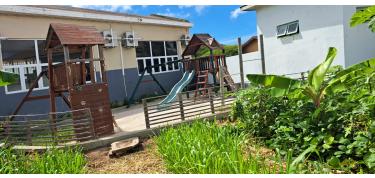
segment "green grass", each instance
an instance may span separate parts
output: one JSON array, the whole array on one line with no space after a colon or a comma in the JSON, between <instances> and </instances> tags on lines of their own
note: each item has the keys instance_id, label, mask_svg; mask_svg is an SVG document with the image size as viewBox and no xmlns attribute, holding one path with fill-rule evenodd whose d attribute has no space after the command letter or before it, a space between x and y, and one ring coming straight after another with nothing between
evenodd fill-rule
<instances>
[{"instance_id":1,"label":"green grass","mask_svg":"<svg viewBox=\"0 0 375 178\"><path fill-rule=\"evenodd\" d=\"M0 174L74 174L85 173L86 160L84 155L79 148L75 148L59 149L53 148L48 150L42 154L35 153L31 154L27 154L23 152L17 151L10 148L0 148Z\"/></svg>"},{"instance_id":2,"label":"green grass","mask_svg":"<svg viewBox=\"0 0 375 178\"><path fill-rule=\"evenodd\" d=\"M267 173L285 173L286 169L279 169L282 163L281 159L273 156L271 160L256 153L249 154L245 152L247 144L246 140L246 135L236 129L235 126L219 126L213 123L199 121L189 125L182 125L176 128L172 128L162 131L161 135L156 138L159 153L160 153L166 165L168 171L174 173L222 174L243 173L252 173L256 174Z\"/></svg>"}]
</instances>

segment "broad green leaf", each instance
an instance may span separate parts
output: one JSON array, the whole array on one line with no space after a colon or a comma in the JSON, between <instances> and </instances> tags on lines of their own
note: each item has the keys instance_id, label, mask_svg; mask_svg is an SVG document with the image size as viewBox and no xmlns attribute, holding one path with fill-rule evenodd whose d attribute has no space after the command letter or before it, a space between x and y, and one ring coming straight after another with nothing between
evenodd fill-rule
<instances>
[{"instance_id":1,"label":"broad green leaf","mask_svg":"<svg viewBox=\"0 0 375 178\"><path fill-rule=\"evenodd\" d=\"M261 85L265 87L270 87L271 89L271 94L274 96L283 96L296 89L300 87L301 85L301 81L294 79L293 79L286 77L274 75L254 74L248 74L247 77L250 82L254 84Z\"/></svg>"},{"instance_id":2,"label":"broad green leaf","mask_svg":"<svg viewBox=\"0 0 375 178\"><path fill-rule=\"evenodd\" d=\"M18 80L19 76L16 74L11 73L2 71L0 71L0 86L4 86L14 83Z\"/></svg>"},{"instance_id":3,"label":"broad green leaf","mask_svg":"<svg viewBox=\"0 0 375 178\"><path fill-rule=\"evenodd\" d=\"M315 151L316 149L316 145L311 145L311 146L302 152L292 163L293 166L295 166L300 163L304 161L306 157L307 154Z\"/></svg>"},{"instance_id":4,"label":"broad green leaf","mask_svg":"<svg viewBox=\"0 0 375 178\"><path fill-rule=\"evenodd\" d=\"M350 23L351 28L352 27L369 22L368 25L370 29L374 32L375 30L374 20L375 14L375 6L371 6L361 11L357 11L356 13L352 15Z\"/></svg>"},{"instance_id":5,"label":"broad green leaf","mask_svg":"<svg viewBox=\"0 0 375 178\"><path fill-rule=\"evenodd\" d=\"M332 156L328 161L328 164L333 167L336 168L338 168L340 165L340 161L336 156Z\"/></svg>"},{"instance_id":6,"label":"broad green leaf","mask_svg":"<svg viewBox=\"0 0 375 178\"><path fill-rule=\"evenodd\" d=\"M375 154L373 153L371 154L370 154L366 156L365 156L364 160L366 165L370 168L371 168L375 167Z\"/></svg>"},{"instance_id":7,"label":"broad green leaf","mask_svg":"<svg viewBox=\"0 0 375 178\"><path fill-rule=\"evenodd\" d=\"M312 86L315 91L316 92L320 91L322 83L323 83L325 76L331 65L337 53L337 49L333 47L330 47L328 53L324 62L323 62L317 66L309 73L308 78L308 82L310 86Z\"/></svg>"},{"instance_id":8,"label":"broad green leaf","mask_svg":"<svg viewBox=\"0 0 375 178\"><path fill-rule=\"evenodd\" d=\"M346 69L339 72L334 76L332 80L328 82L326 89L325 89L327 93L332 93L346 90L347 88L356 82L360 78L372 76L375 72L375 58L373 58L362 62L349 67Z\"/></svg>"}]
</instances>

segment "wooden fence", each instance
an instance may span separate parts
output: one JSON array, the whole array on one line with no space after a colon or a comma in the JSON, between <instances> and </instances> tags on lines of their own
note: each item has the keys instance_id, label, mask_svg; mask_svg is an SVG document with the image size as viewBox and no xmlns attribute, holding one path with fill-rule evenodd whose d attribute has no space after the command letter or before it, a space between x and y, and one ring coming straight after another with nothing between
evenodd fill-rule
<instances>
[{"instance_id":1,"label":"wooden fence","mask_svg":"<svg viewBox=\"0 0 375 178\"><path fill-rule=\"evenodd\" d=\"M4 142L12 144L41 146L48 145L59 145L71 143L75 143L78 141L83 141L96 138L93 125L93 121L89 109L81 109L83 110L78 110L66 112L61 112L45 114L29 115L20 115L3 117L0 117L0 143ZM9 121L9 117L13 117L13 119Z\"/></svg>"},{"instance_id":2,"label":"wooden fence","mask_svg":"<svg viewBox=\"0 0 375 178\"><path fill-rule=\"evenodd\" d=\"M230 95L231 93L222 94L218 92L216 93L209 90L208 95L204 96L196 97L189 97L193 91L181 93L178 94L176 100L172 102L167 105L158 104L152 104L148 103L148 100L153 99L157 99L156 97L144 99L142 100L144 111L146 127L147 129L153 127L171 123L183 121L189 119L214 117L218 115L229 114L231 106L235 99L235 97Z\"/></svg>"}]
</instances>

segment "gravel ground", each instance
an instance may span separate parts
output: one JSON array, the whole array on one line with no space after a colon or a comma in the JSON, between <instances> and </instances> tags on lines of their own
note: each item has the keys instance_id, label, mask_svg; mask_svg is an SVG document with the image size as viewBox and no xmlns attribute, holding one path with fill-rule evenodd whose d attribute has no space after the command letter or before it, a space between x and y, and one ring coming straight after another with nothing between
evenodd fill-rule
<instances>
[{"instance_id":1,"label":"gravel ground","mask_svg":"<svg viewBox=\"0 0 375 178\"><path fill-rule=\"evenodd\" d=\"M156 145L151 138L142 142L143 149L117 158L108 158L108 152L110 148L104 148L92 151L86 154L88 159L88 163L87 167L88 169L88 173L105 174L163 174L167 173L165 167L161 158L158 154Z\"/></svg>"}]
</instances>

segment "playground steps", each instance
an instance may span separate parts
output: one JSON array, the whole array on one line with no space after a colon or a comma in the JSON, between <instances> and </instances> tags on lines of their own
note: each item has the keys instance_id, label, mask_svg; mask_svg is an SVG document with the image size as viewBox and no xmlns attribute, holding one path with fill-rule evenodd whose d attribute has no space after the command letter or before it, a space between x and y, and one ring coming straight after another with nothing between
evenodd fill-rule
<instances>
[{"instance_id":1,"label":"playground steps","mask_svg":"<svg viewBox=\"0 0 375 178\"><path fill-rule=\"evenodd\" d=\"M227 83L231 91L235 91L236 90L236 86L233 80L226 67L223 67L223 76L225 83Z\"/></svg>"},{"instance_id":2,"label":"playground steps","mask_svg":"<svg viewBox=\"0 0 375 178\"><path fill-rule=\"evenodd\" d=\"M199 96L198 95L198 93L201 93L202 95L206 95L208 91L207 90L208 74L209 73L208 70L204 70L202 71L198 71L197 76L196 89L195 93L195 97Z\"/></svg>"}]
</instances>

